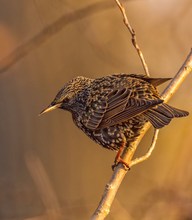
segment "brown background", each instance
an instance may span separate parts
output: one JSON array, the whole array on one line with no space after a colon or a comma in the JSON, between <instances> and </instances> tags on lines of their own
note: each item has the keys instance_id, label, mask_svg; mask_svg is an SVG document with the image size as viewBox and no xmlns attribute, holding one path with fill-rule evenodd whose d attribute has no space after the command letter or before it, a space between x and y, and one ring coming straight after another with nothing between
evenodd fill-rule
<instances>
[{"instance_id":1,"label":"brown background","mask_svg":"<svg viewBox=\"0 0 192 220\"><path fill-rule=\"evenodd\" d=\"M59 110L38 118L38 112L45 108L65 82L78 75L82 75L93 78L113 73L123 72L130 73L144 73L138 57L130 42L130 37L122 21L122 17L113 0L96 1L38 0L0 0L0 141L0 220L38 220L43 219L58 220L88 219L98 204L105 185L112 173L111 168L115 153L105 150L90 140L79 130L74 126L69 113ZM131 220L167 219L172 220L192 219L192 163L191 159L192 149L192 136L191 115L187 118L173 120L171 125L161 130L155 151L149 160L133 168L128 174L122 184L115 201L108 219ZM125 3L126 10L131 23L136 31L138 40L147 61L152 77L172 77L177 72L191 48L192 30L192 0L132 0ZM190 75L170 101L172 105L192 112L192 97L191 92L192 76ZM151 140L152 132L149 132L140 146L136 154L143 154Z\"/></svg>"}]
</instances>

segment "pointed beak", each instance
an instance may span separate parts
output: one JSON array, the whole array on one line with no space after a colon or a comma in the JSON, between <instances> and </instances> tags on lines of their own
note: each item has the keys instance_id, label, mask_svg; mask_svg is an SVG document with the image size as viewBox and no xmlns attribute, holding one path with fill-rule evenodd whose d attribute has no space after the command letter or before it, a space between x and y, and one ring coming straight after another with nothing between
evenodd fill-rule
<instances>
[{"instance_id":1,"label":"pointed beak","mask_svg":"<svg viewBox=\"0 0 192 220\"><path fill-rule=\"evenodd\" d=\"M42 111L40 112L39 116L40 116L45 113L49 112L58 108L61 106L61 103L57 103L59 104L51 105L50 105Z\"/></svg>"}]
</instances>

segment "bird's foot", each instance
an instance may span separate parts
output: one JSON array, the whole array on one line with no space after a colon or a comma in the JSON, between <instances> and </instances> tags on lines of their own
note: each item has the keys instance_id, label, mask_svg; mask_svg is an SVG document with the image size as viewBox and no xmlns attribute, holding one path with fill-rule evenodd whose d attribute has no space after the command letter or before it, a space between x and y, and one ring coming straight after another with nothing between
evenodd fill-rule
<instances>
[{"instance_id":1,"label":"bird's foot","mask_svg":"<svg viewBox=\"0 0 192 220\"><path fill-rule=\"evenodd\" d=\"M112 164L112 168L113 172L115 169L115 167L117 167L120 162L123 166L125 168L123 169L130 170L130 168L128 164L120 157L119 158L115 160L113 166Z\"/></svg>"}]
</instances>

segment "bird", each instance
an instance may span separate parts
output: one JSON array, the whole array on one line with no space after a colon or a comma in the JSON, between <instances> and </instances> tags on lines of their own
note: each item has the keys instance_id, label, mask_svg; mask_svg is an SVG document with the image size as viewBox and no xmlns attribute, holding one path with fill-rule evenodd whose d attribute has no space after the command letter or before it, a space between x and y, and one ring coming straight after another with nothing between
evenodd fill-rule
<instances>
[{"instance_id":1,"label":"bird","mask_svg":"<svg viewBox=\"0 0 192 220\"><path fill-rule=\"evenodd\" d=\"M130 166L122 159L121 155L124 149L129 147L137 139L141 133L145 123L150 122L155 129L159 129L169 124L173 118L184 117L189 114L187 111L181 110L164 103L156 87L171 79L172 78L154 78L139 74L132 74L121 73L104 76L99 78L93 79L82 76L78 76L72 79L63 86L57 94L49 106L42 111L39 115L58 109L66 110L72 113L72 118L76 126L81 129L84 133L94 141L103 147L117 152L114 163L112 167L114 169L120 162L128 168Z\"/></svg>"}]
</instances>

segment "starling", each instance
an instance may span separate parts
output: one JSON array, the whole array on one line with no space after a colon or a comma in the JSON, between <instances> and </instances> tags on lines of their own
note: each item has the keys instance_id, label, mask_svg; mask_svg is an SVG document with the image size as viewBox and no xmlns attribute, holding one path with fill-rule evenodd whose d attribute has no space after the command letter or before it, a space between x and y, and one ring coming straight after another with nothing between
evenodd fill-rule
<instances>
[{"instance_id":1,"label":"starling","mask_svg":"<svg viewBox=\"0 0 192 220\"><path fill-rule=\"evenodd\" d=\"M42 114L58 108L72 112L72 117L75 124L79 128L88 136L93 140L105 148L117 151L117 155L115 159L114 166L115 166L120 162L127 166L129 165L121 159L121 153L123 149L129 147L132 142L139 136L145 123L149 121L153 126L155 128L159 129L169 124L174 117L184 117L188 115L188 112L175 108L163 102L156 88L159 85L171 79L169 78L151 78L143 75L127 74L116 74L94 79L92 79L81 76L74 78L64 85L64 86L58 93L55 98L47 108L43 110L40 114Z\"/></svg>"}]
</instances>

